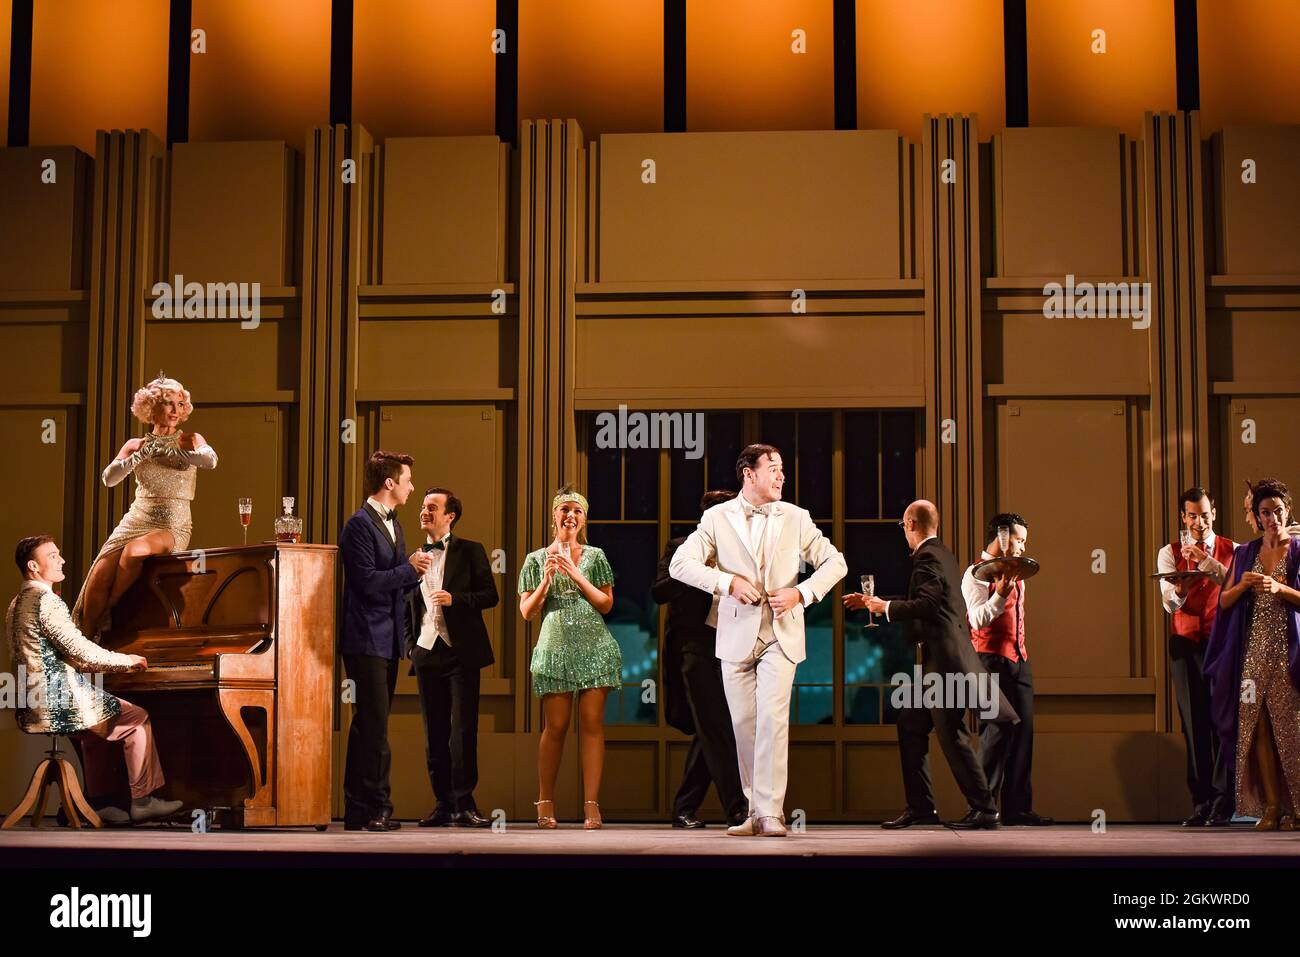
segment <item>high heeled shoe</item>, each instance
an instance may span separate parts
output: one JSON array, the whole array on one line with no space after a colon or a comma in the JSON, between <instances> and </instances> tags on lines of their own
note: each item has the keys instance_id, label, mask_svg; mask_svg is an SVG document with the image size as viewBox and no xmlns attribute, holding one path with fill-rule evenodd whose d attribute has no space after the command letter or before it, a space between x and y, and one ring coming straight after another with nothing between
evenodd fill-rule
<instances>
[{"instance_id":1,"label":"high heeled shoe","mask_svg":"<svg viewBox=\"0 0 1300 957\"><path fill-rule=\"evenodd\" d=\"M583 806L594 806L597 808L596 817L586 816L584 822L584 829L589 831L603 828L603 822L599 814L599 804L595 801L585 801Z\"/></svg>"},{"instance_id":2,"label":"high heeled shoe","mask_svg":"<svg viewBox=\"0 0 1300 957\"><path fill-rule=\"evenodd\" d=\"M1300 829L1297 825L1295 815L1289 813L1281 816L1278 826L1278 830L1283 831L1293 831Z\"/></svg>"},{"instance_id":3,"label":"high heeled shoe","mask_svg":"<svg viewBox=\"0 0 1300 957\"><path fill-rule=\"evenodd\" d=\"M542 815L539 810L537 820L537 827L545 829L554 829L558 827L558 820L553 816ZM547 804L551 805L553 811L554 800L546 799L533 802L535 807L539 807L543 804Z\"/></svg>"},{"instance_id":4,"label":"high heeled shoe","mask_svg":"<svg viewBox=\"0 0 1300 957\"><path fill-rule=\"evenodd\" d=\"M1265 807L1264 812L1254 826L1255 830L1278 830L1280 822L1279 819L1279 807L1270 805Z\"/></svg>"}]
</instances>

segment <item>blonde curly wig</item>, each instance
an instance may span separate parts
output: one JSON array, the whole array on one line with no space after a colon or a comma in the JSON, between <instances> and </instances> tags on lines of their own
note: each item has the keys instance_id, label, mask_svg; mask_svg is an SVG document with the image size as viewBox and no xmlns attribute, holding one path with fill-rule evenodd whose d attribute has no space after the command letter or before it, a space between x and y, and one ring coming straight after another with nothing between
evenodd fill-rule
<instances>
[{"instance_id":1,"label":"blonde curly wig","mask_svg":"<svg viewBox=\"0 0 1300 957\"><path fill-rule=\"evenodd\" d=\"M175 392L180 394L182 402L179 419L179 423L184 423L193 411L190 392L177 380L163 377L161 373L158 378L150 382L135 393L131 407L132 414L145 425L154 425L154 415L166 392Z\"/></svg>"}]
</instances>

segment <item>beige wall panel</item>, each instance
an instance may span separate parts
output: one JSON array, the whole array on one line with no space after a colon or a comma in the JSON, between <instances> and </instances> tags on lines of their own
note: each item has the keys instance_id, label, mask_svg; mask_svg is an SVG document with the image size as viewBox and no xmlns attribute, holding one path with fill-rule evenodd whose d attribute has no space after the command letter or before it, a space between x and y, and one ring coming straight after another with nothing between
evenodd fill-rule
<instances>
[{"instance_id":1,"label":"beige wall panel","mask_svg":"<svg viewBox=\"0 0 1300 957\"><path fill-rule=\"evenodd\" d=\"M1218 146L1223 167L1218 171L1222 252L1221 272L1232 275L1300 275L1300 125L1260 127L1228 127L1223 130ZM1243 183L1243 163L1254 159L1256 182Z\"/></svg>"},{"instance_id":2,"label":"beige wall panel","mask_svg":"<svg viewBox=\"0 0 1300 957\"><path fill-rule=\"evenodd\" d=\"M257 405L202 406L202 395L197 393L195 414L184 424L184 430L200 432L219 455L216 470L199 470L195 498L191 506L193 525L190 549L242 545L243 539L237 511L237 498L250 496L253 500L252 521L248 531L249 544L273 539L273 519L282 512L280 497L298 494L287 484L284 415L277 407ZM143 426L138 426L136 434L143 434Z\"/></svg>"},{"instance_id":3,"label":"beige wall panel","mask_svg":"<svg viewBox=\"0 0 1300 957\"><path fill-rule=\"evenodd\" d=\"M28 535L47 534L54 536L61 552L69 563L65 570L70 580L76 572L74 543L69 540L75 525L74 516L65 513L71 469L76 468L77 452L81 439L70 424L76 421L65 408L0 408L0 435L11 467L0 474L0 492L7 503L22 503L21 507L0 508L0 541L10 558L0 575L4 607L20 587L21 579L12 558L17 540ZM67 580L60 589L70 605L75 601L76 592L70 590L73 583ZM46 420L53 421L52 442L43 441ZM33 495L33 478L37 475L40 482ZM0 711L0 726L5 723Z\"/></svg>"},{"instance_id":4,"label":"beige wall panel","mask_svg":"<svg viewBox=\"0 0 1300 957\"><path fill-rule=\"evenodd\" d=\"M802 316L736 316L629 319L581 319L577 324L576 388L634 388L665 387L665 370L671 370L670 390L687 394L696 389L755 388L752 369L763 368L765 387L806 388L810 394L824 388L857 388L863 396L892 395L919 388L923 382L923 323L912 317L830 317L806 315ZM864 363L864 354L845 348L851 342L870 343L874 354L890 357L888 362ZM724 352L730 359L721 365L715 358Z\"/></svg>"},{"instance_id":5,"label":"beige wall panel","mask_svg":"<svg viewBox=\"0 0 1300 957\"><path fill-rule=\"evenodd\" d=\"M177 143L172 147L168 247L164 278L180 273L188 281L257 281L266 286L293 285L290 246L297 238L294 226L294 154L282 141Z\"/></svg>"},{"instance_id":6,"label":"beige wall panel","mask_svg":"<svg viewBox=\"0 0 1300 957\"><path fill-rule=\"evenodd\" d=\"M690 739L676 740L669 739L666 743L667 751L667 776L660 799L666 809L672 811L672 801L682 780L686 756L690 746ZM704 799L698 807L699 817L709 823L721 822L725 816L715 786L710 786Z\"/></svg>"},{"instance_id":7,"label":"beige wall panel","mask_svg":"<svg viewBox=\"0 0 1300 957\"><path fill-rule=\"evenodd\" d=\"M1025 620L1036 677L1128 677L1130 673L1130 556L1129 443L1125 403L1117 400L1016 400L999 403L997 411L998 506L1022 513L1030 523L1029 553L1042 563L1042 572L1029 583ZM1106 574L1092 573L1095 549L1104 549Z\"/></svg>"},{"instance_id":8,"label":"beige wall panel","mask_svg":"<svg viewBox=\"0 0 1300 957\"><path fill-rule=\"evenodd\" d=\"M1036 810L1063 820L1092 822L1095 809L1103 811L1108 822L1160 820L1159 782L1161 778L1160 761L1172 759L1181 760L1185 772L1185 755L1171 753L1169 743L1159 739L1174 737L1151 734L1060 733L1035 735L1034 796Z\"/></svg>"},{"instance_id":9,"label":"beige wall panel","mask_svg":"<svg viewBox=\"0 0 1300 957\"><path fill-rule=\"evenodd\" d=\"M850 819L880 820L895 817L906 805L896 736L882 742L846 742L844 746L844 814ZM942 817L952 819L961 817L968 807L943 756L937 738L930 735L930 769L934 784L936 804Z\"/></svg>"},{"instance_id":10,"label":"beige wall panel","mask_svg":"<svg viewBox=\"0 0 1300 957\"><path fill-rule=\"evenodd\" d=\"M1208 372L1210 381L1263 382L1275 383L1294 382L1300 392L1300 380L1297 376L1293 345L1296 341L1296 331L1300 323L1300 312L1245 309L1210 309L1207 316Z\"/></svg>"},{"instance_id":11,"label":"beige wall panel","mask_svg":"<svg viewBox=\"0 0 1300 957\"><path fill-rule=\"evenodd\" d=\"M1149 375L1147 330L1133 330L1130 320L1119 318L1092 319L1078 318L1047 319L1041 315L1002 315L985 313L982 331L986 381L991 384L1058 384L1145 383Z\"/></svg>"},{"instance_id":12,"label":"beige wall panel","mask_svg":"<svg viewBox=\"0 0 1300 957\"><path fill-rule=\"evenodd\" d=\"M514 385L515 365L512 352L504 356L501 343L513 341L514 336L506 327L515 322L506 316L480 319L399 320L365 320L360 323L358 389L362 391L379 389L404 390L461 388L495 389Z\"/></svg>"},{"instance_id":13,"label":"beige wall panel","mask_svg":"<svg viewBox=\"0 0 1300 957\"><path fill-rule=\"evenodd\" d=\"M75 322L57 321L45 323L6 323L0 320L0 394L15 397L33 393L80 392L85 389L86 373L87 327L84 320Z\"/></svg>"},{"instance_id":14,"label":"beige wall panel","mask_svg":"<svg viewBox=\"0 0 1300 957\"><path fill-rule=\"evenodd\" d=\"M89 158L71 146L0 149L0 233L8 239L0 256L0 291L21 290L63 290L84 287L83 241L87 207L90 203ZM54 160L55 183L42 183L42 163L47 159Z\"/></svg>"},{"instance_id":15,"label":"beige wall panel","mask_svg":"<svg viewBox=\"0 0 1300 957\"><path fill-rule=\"evenodd\" d=\"M994 137L994 162L1001 165L1001 208L996 211L995 229L1001 249L1002 276L1063 276L1071 272L1080 278L1123 274L1123 232L1120 134L1112 129L1043 128L1039 129L1009 129Z\"/></svg>"},{"instance_id":16,"label":"beige wall panel","mask_svg":"<svg viewBox=\"0 0 1300 957\"><path fill-rule=\"evenodd\" d=\"M787 820L791 820L797 811L804 811L806 823L816 823L832 816L835 803L835 744L826 741L810 742L791 741L789 751L789 784L785 805Z\"/></svg>"},{"instance_id":17,"label":"beige wall panel","mask_svg":"<svg viewBox=\"0 0 1300 957\"><path fill-rule=\"evenodd\" d=\"M220 393L227 396L233 391L291 390L296 388L299 370L299 327L296 320L274 320L262 318L255 328L244 329L240 321L212 320L165 320L149 322L145 362L146 376L151 379L161 370L180 381L188 389L197 408L202 408L205 394Z\"/></svg>"},{"instance_id":18,"label":"beige wall panel","mask_svg":"<svg viewBox=\"0 0 1300 957\"><path fill-rule=\"evenodd\" d=\"M496 136L388 139L383 148L382 268L380 281L385 284L494 281L498 275L498 254L505 217L499 207L500 185L500 145Z\"/></svg>"},{"instance_id":19,"label":"beige wall panel","mask_svg":"<svg viewBox=\"0 0 1300 957\"><path fill-rule=\"evenodd\" d=\"M1244 510L1241 506L1247 478L1256 481L1266 477L1276 477L1287 483L1292 492L1293 504L1300 504L1300 443L1296 439L1296 425L1300 420L1300 398L1291 397L1253 397L1224 399L1222 407L1226 422L1222 435L1223 457L1227 471L1225 492L1217 496L1220 526L1234 541L1243 542L1256 537L1245 524ZM1248 427L1253 422L1253 442L1243 441L1249 437Z\"/></svg>"},{"instance_id":20,"label":"beige wall panel","mask_svg":"<svg viewBox=\"0 0 1300 957\"><path fill-rule=\"evenodd\" d=\"M654 741L611 740L607 738L600 799L602 814L613 818L647 818L659 816L656 797L660 789L658 752L660 744ZM566 750L578 744L575 738L567 742Z\"/></svg>"},{"instance_id":21,"label":"beige wall panel","mask_svg":"<svg viewBox=\"0 0 1300 957\"><path fill-rule=\"evenodd\" d=\"M599 232L601 281L886 278L900 276L900 138L892 131L775 132L612 135L600 139ZM656 183L642 183L642 163L648 158L656 162Z\"/></svg>"}]
</instances>

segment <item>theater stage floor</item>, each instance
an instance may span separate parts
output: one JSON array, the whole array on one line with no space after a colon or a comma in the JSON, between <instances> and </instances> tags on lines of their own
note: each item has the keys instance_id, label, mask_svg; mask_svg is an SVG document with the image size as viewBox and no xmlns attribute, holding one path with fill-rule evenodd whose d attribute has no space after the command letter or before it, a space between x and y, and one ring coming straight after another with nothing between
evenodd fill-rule
<instances>
[{"instance_id":1,"label":"theater stage floor","mask_svg":"<svg viewBox=\"0 0 1300 957\"><path fill-rule=\"evenodd\" d=\"M285 866L478 867L577 866L845 866L868 867L927 866L1120 866L1143 865L1300 866L1300 832L1256 833L1248 825L1191 831L1168 825L1114 825L1100 834L1083 825L959 832L935 826L890 833L874 826L815 826L785 839L732 838L716 825L702 831L675 830L663 825L609 825L601 831L585 832L577 824L546 832L519 821L503 830L421 829L407 821L400 831L384 834L346 831L336 822L325 833L309 829L193 832L179 825L90 832L51 827L35 832L23 826L0 833L0 866Z\"/></svg>"}]
</instances>

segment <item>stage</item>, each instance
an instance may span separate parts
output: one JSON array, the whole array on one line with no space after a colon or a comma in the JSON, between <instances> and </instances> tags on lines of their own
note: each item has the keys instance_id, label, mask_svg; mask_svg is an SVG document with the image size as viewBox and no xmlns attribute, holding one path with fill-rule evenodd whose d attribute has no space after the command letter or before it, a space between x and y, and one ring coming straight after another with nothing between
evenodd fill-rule
<instances>
[{"instance_id":1,"label":"stage","mask_svg":"<svg viewBox=\"0 0 1300 957\"><path fill-rule=\"evenodd\" d=\"M1225 829L1184 829L1174 825L1114 825L1097 834L1087 824L968 832L933 826L886 832L877 826L814 826L783 839L729 837L720 825L691 831L650 824L616 824L588 833L578 823L545 832L528 822L510 822L502 831L449 828L424 829L405 821L401 830L385 834L346 831L336 822L325 833L309 829L193 832L179 825L79 832L50 826L38 832L21 827L0 833L0 866L73 867L446 867L810 867L968 867L1300 866L1300 832L1256 832L1246 823Z\"/></svg>"}]
</instances>

